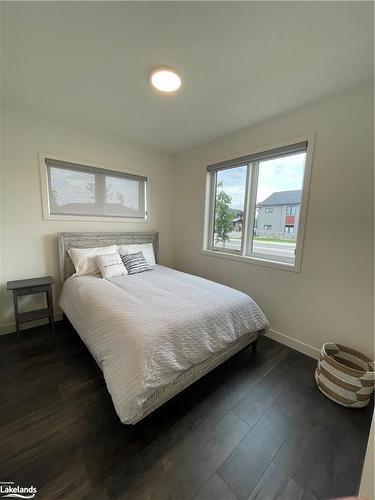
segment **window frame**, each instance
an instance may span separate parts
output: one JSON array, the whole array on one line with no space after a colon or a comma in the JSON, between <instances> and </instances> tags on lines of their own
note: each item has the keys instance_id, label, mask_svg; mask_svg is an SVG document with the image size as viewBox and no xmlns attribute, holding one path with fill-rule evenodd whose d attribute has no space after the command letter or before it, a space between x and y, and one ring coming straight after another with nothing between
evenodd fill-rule
<instances>
[{"instance_id":1,"label":"window frame","mask_svg":"<svg viewBox=\"0 0 375 500\"><path fill-rule=\"evenodd\" d=\"M212 215L210 223L210 228L209 245L211 250L217 251L221 251L221 249L215 245L214 238L215 215L215 211L217 191L217 184L216 171L211 176L211 185L210 190L213 190L214 194L211 198L211 211ZM244 212L242 226L242 235L244 234L245 228L247 223L246 220L247 219L246 215L247 211L246 212L248 194L246 188L248 184L249 170L247 167L246 172L245 185ZM241 246L240 250L236 250L228 248L225 249L226 254L227 253L236 255L243 252L245 242L243 236L242 236L241 240ZM227 168L237 168L245 165L240 163L238 165L234 165Z\"/></svg>"},{"instance_id":2,"label":"window frame","mask_svg":"<svg viewBox=\"0 0 375 500\"><path fill-rule=\"evenodd\" d=\"M297 211L297 209L296 205L287 205L286 211L286 215L295 216Z\"/></svg>"},{"instance_id":3,"label":"window frame","mask_svg":"<svg viewBox=\"0 0 375 500\"><path fill-rule=\"evenodd\" d=\"M120 169L116 167L100 164L95 162L42 152L39 152L39 159L41 187L42 207L43 219L53 221L81 221L104 222L118 222L122 223L126 222L141 223L150 222L149 211L149 185L150 181L148 176L141 172L131 172ZM145 217L133 217L89 215L82 214L78 215L70 214L54 214L50 211L49 188L49 170L46 161L47 158L55 160L80 165L84 167L91 167L94 169L108 170L108 175L117 173L121 178L121 174L127 174L146 178L145 185L144 201L145 205Z\"/></svg>"},{"instance_id":4,"label":"window frame","mask_svg":"<svg viewBox=\"0 0 375 500\"><path fill-rule=\"evenodd\" d=\"M315 143L315 134L309 134L275 144L266 146L221 159L209 163L213 165L227 162L233 166L248 164L245 191L245 198L241 250L220 249L212 245L214 222L213 216L216 197L216 179L215 170L206 171L206 183L203 245L202 254L206 255L249 263L296 272L300 272L302 263L303 247L307 214L313 155ZM254 232L256 204L250 201L255 200L258 186L259 160L245 162L240 160L245 156L260 155L281 148L285 148L285 154L288 155L288 148L303 142L307 142L304 175L302 189L302 196L299 213L299 223L296 244L294 263L283 261L281 257L275 258L255 252L250 252L253 239L249 235ZM223 168L232 168L228 166Z\"/></svg>"}]
</instances>

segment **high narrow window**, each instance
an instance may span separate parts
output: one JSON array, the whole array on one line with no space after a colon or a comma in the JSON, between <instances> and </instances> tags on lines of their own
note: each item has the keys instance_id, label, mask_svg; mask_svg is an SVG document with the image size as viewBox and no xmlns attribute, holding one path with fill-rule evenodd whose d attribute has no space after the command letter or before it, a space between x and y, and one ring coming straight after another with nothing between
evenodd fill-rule
<instances>
[{"instance_id":1,"label":"high narrow window","mask_svg":"<svg viewBox=\"0 0 375 500\"><path fill-rule=\"evenodd\" d=\"M208 170L210 186L208 233L206 250L211 250L226 254L234 254L254 260L284 264L295 269L297 259L301 250L301 226L301 214L305 211L306 199L306 162L308 147L308 140L209 166Z\"/></svg>"},{"instance_id":2,"label":"high narrow window","mask_svg":"<svg viewBox=\"0 0 375 500\"><path fill-rule=\"evenodd\" d=\"M48 200L48 216L74 216L122 218L137 219L146 219L146 177L84 165L46 157L45 162Z\"/></svg>"}]
</instances>

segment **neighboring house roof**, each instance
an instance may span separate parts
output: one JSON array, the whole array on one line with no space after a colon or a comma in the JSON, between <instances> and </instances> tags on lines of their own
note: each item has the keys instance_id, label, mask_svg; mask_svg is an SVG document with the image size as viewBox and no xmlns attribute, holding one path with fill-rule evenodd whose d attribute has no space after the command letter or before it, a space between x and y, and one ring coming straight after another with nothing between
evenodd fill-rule
<instances>
[{"instance_id":1,"label":"neighboring house roof","mask_svg":"<svg viewBox=\"0 0 375 500\"><path fill-rule=\"evenodd\" d=\"M242 217L244 213L244 211L239 209L230 208L229 210L233 213L234 216L238 217Z\"/></svg>"},{"instance_id":2,"label":"neighboring house roof","mask_svg":"<svg viewBox=\"0 0 375 500\"><path fill-rule=\"evenodd\" d=\"M270 196L263 201L257 204L258 207L266 206L285 205L301 204L302 190L293 190L289 191L274 192Z\"/></svg>"}]
</instances>

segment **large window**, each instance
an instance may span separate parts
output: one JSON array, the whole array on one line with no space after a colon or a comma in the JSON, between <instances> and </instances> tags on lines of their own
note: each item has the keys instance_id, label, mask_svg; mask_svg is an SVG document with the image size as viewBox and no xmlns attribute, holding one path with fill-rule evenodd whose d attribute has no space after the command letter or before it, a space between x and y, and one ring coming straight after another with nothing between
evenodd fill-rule
<instances>
[{"instance_id":1,"label":"large window","mask_svg":"<svg viewBox=\"0 0 375 500\"><path fill-rule=\"evenodd\" d=\"M209 191L206 241L205 250L214 251L222 255L236 255L250 261L260 261L264 264L287 266L294 269L299 267L302 242L303 225L305 216L307 189L309 175L307 161L310 149L308 139L292 144L208 166Z\"/></svg>"},{"instance_id":2,"label":"large window","mask_svg":"<svg viewBox=\"0 0 375 500\"><path fill-rule=\"evenodd\" d=\"M44 157L43 164L46 185L47 197L46 209L48 217L62 217L111 218L145 220L147 215L146 208L146 177L76 163L54 158Z\"/></svg>"}]
</instances>

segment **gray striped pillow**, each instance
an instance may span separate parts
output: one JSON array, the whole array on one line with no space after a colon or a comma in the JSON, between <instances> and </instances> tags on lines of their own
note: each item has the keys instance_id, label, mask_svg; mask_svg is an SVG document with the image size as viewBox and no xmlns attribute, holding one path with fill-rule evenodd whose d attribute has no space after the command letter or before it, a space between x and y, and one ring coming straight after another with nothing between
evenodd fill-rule
<instances>
[{"instance_id":1,"label":"gray striped pillow","mask_svg":"<svg viewBox=\"0 0 375 500\"><path fill-rule=\"evenodd\" d=\"M142 251L132 254L120 255L123 262L127 270L129 275L130 275L147 271L151 271L152 269L147 262L144 257Z\"/></svg>"}]
</instances>

